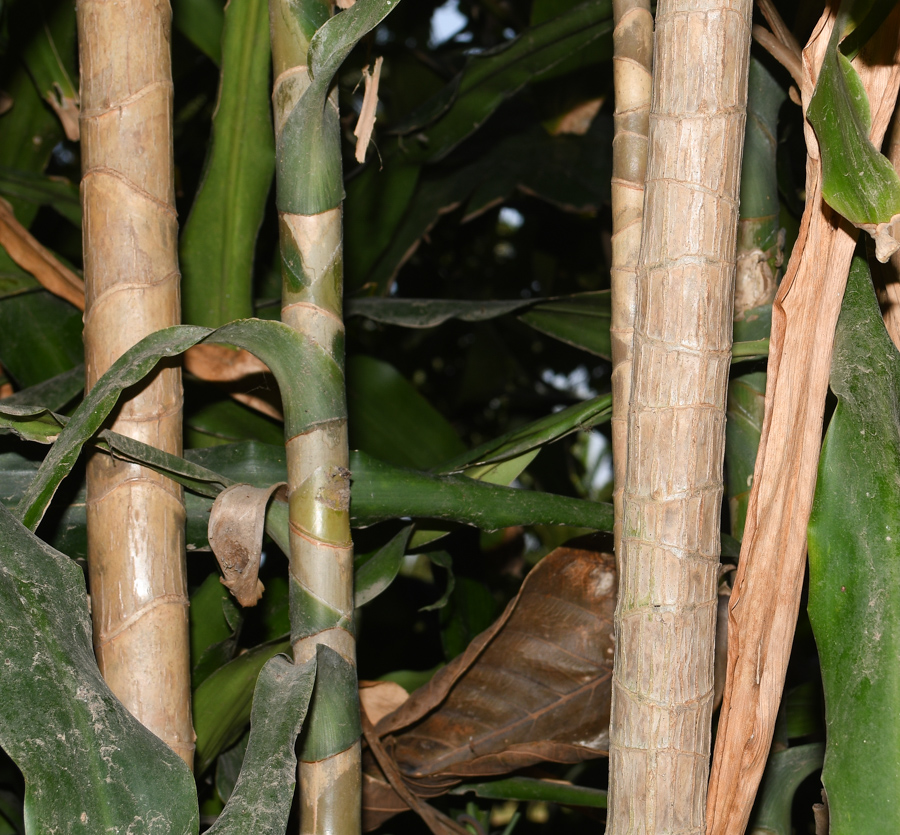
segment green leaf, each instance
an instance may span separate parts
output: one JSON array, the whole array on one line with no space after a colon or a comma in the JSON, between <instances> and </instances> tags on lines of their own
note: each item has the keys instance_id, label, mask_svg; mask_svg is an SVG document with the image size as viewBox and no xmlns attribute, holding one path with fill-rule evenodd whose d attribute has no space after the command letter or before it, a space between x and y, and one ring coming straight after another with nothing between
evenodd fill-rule
<instances>
[{"instance_id":1,"label":"green leaf","mask_svg":"<svg viewBox=\"0 0 900 835\"><path fill-rule=\"evenodd\" d=\"M611 318L610 298L608 290L574 295L565 299L553 299L537 304L519 317L524 322L534 328L566 343L606 358L611 356L609 329Z\"/></svg>"},{"instance_id":2,"label":"green leaf","mask_svg":"<svg viewBox=\"0 0 900 835\"><path fill-rule=\"evenodd\" d=\"M551 136L539 125L507 135L485 148L468 148L462 164L453 164L452 158L440 165L427 167L419 178L415 193L407 200L402 218L396 223L393 237L379 248L380 256L367 279L383 291L397 271L415 250L423 236L434 226L442 215L465 203L464 222L520 191L539 197L565 210L576 212L596 211L609 201L611 171L608 152L611 141L611 127L608 118L600 116L585 136ZM388 155L386 167L389 171L401 167L395 156Z\"/></svg>"},{"instance_id":3,"label":"green leaf","mask_svg":"<svg viewBox=\"0 0 900 835\"><path fill-rule=\"evenodd\" d=\"M413 526L407 525L402 529L387 543L364 560L358 559L354 579L354 606L358 608L373 600L391 584L400 570Z\"/></svg>"},{"instance_id":4,"label":"green leaf","mask_svg":"<svg viewBox=\"0 0 900 835\"><path fill-rule=\"evenodd\" d=\"M507 460L534 450L577 431L586 431L610 419L612 410L612 396L608 394L569 407L483 444L450 461L443 463L435 469L443 473L457 472L477 465L485 465Z\"/></svg>"},{"instance_id":5,"label":"green leaf","mask_svg":"<svg viewBox=\"0 0 900 835\"><path fill-rule=\"evenodd\" d=\"M354 475L354 487L351 500L351 521L356 526L365 526L396 517L426 518L460 522L491 530L517 525L540 524L582 527L598 530L612 530L612 506L553 494L541 493L487 484L459 475L435 476L416 471L404 469L373 459L361 452L351 453L351 469Z\"/></svg>"},{"instance_id":6,"label":"green leaf","mask_svg":"<svg viewBox=\"0 0 900 835\"><path fill-rule=\"evenodd\" d=\"M847 21L847 26L841 26L840 31L846 34L840 44L841 52L851 61L883 24L896 5L896 0L847 0L841 7L841 19ZM847 30L852 27L852 32Z\"/></svg>"},{"instance_id":7,"label":"green leaf","mask_svg":"<svg viewBox=\"0 0 900 835\"><path fill-rule=\"evenodd\" d=\"M84 392L84 365L78 365L70 370L63 372L56 376L22 390L0 401L0 408L11 406L23 407L28 406L39 406L49 411L59 411Z\"/></svg>"},{"instance_id":8,"label":"green leaf","mask_svg":"<svg viewBox=\"0 0 900 835\"><path fill-rule=\"evenodd\" d=\"M415 191L420 171L419 166L389 165L382 169L371 163L346 183L347 195L344 212L344 258L345 280L348 287L359 287L391 240ZM345 317L347 314L347 305L359 300L345 300Z\"/></svg>"},{"instance_id":9,"label":"green leaf","mask_svg":"<svg viewBox=\"0 0 900 835\"><path fill-rule=\"evenodd\" d=\"M184 318L187 322L212 327L253 315L253 268L256 237L262 221L275 164L273 131L269 109L270 54L268 4L263 0L231 0L226 8L220 86L203 178L181 238L180 251Z\"/></svg>"},{"instance_id":10,"label":"green leaf","mask_svg":"<svg viewBox=\"0 0 900 835\"><path fill-rule=\"evenodd\" d=\"M486 301L379 298L367 298L350 300L347 305L346 316L362 316L382 323L412 328L426 328L435 327L451 319L472 322L484 321L519 311L518 318L535 329L562 341L604 357L610 357L609 325L611 318L609 290L541 300L518 300ZM753 346L758 353L759 346Z\"/></svg>"},{"instance_id":11,"label":"green leaf","mask_svg":"<svg viewBox=\"0 0 900 835\"><path fill-rule=\"evenodd\" d=\"M74 89L77 72L75 68L76 17L73 4L61 0L44 7L39 25L35 25L34 7L28 4L4 5L9 40L23 44L16 51L16 58L11 62L13 71L3 79L3 89L14 102L13 108L3 116L3 141L0 145L0 167L35 174L43 174L54 148L63 136L62 126L44 99L53 82L55 73L64 71L70 80L67 89ZM39 208L33 202L10 196L17 219L29 228ZM49 89L46 85L48 80L44 67L49 67Z\"/></svg>"},{"instance_id":12,"label":"green leaf","mask_svg":"<svg viewBox=\"0 0 900 835\"><path fill-rule=\"evenodd\" d=\"M223 4L217 0L175 0L172 6L174 27L217 65L222 62L222 38L225 19Z\"/></svg>"},{"instance_id":13,"label":"green leaf","mask_svg":"<svg viewBox=\"0 0 900 835\"><path fill-rule=\"evenodd\" d=\"M44 290L3 298L0 302L0 333L4 334L0 346L0 362L22 388L26 388L69 370L83 361L83 348L81 337L83 326L81 312L70 304Z\"/></svg>"},{"instance_id":14,"label":"green leaf","mask_svg":"<svg viewBox=\"0 0 900 835\"><path fill-rule=\"evenodd\" d=\"M13 432L25 440L48 444L53 442L58 436L65 423L65 419L41 407L29 406L9 406L4 401L0 401L0 434Z\"/></svg>"},{"instance_id":15,"label":"green leaf","mask_svg":"<svg viewBox=\"0 0 900 835\"><path fill-rule=\"evenodd\" d=\"M283 443L283 425L277 421L261 414L227 396L222 390L213 385L186 377L185 385L184 420L185 424L186 446L206 447L237 442L252 438L270 444Z\"/></svg>"},{"instance_id":16,"label":"green leaf","mask_svg":"<svg viewBox=\"0 0 900 835\"><path fill-rule=\"evenodd\" d=\"M197 342L209 332L205 329L186 327L160 331L147 337L119 358L97 383L75 412L44 460L34 481L24 495L17 511L25 525L31 529L36 529L59 485L74 465L85 442L96 432L115 405L119 395L123 389L137 382L153 369L161 357L179 353Z\"/></svg>"},{"instance_id":17,"label":"green leaf","mask_svg":"<svg viewBox=\"0 0 900 835\"><path fill-rule=\"evenodd\" d=\"M364 450L372 456L398 465L424 469L463 452L464 446L448 421L390 364L365 355L354 355L347 360L347 390L350 436L350 446Z\"/></svg>"},{"instance_id":18,"label":"green leaf","mask_svg":"<svg viewBox=\"0 0 900 835\"><path fill-rule=\"evenodd\" d=\"M820 743L793 747L770 754L748 830L753 835L792 835L792 805L796 791L804 779L822 767L825 746Z\"/></svg>"},{"instance_id":19,"label":"green leaf","mask_svg":"<svg viewBox=\"0 0 900 835\"><path fill-rule=\"evenodd\" d=\"M340 149L340 128L336 106L327 101L335 74L358 41L386 17L401 0L359 0L351 8L334 16L318 29L310 44L308 56L310 84L286 119L277 142L277 193L276 202L280 211L305 215L319 214L337 207L343 199L343 176Z\"/></svg>"},{"instance_id":20,"label":"green leaf","mask_svg":"<svg viewBox=\"0 0 900 835\"><path fill-rule=\"evenodd\" d=\"M591 0L540 25L529 28L509 43L470 58L459 79L451 82L454 87L452 97L443 92L440 101L450 101L441 115L433 120L434 108L430 103L395 132L415 135L405 141L401 152L409 162L436 162L444 157L463 140L479 128L502 103L534 78L588 45L612 33L612 3L608 0ZM611 39L602 41L601 51L609 51ZM422 122L422 115L431 122L427 127Z\"/></svg>"},{"instance_id":21,"label":"green leaf","mask_svg":"<svg viewBox=\"0 0 900 835\"><path fill-rule=\"evenodd\" d=\"M276 656L268 661L260 673L253 698L250 736L240 773L233 792L223 812L208 832L212 835L245 835L249 833L282 833L286 831L296 779L297 765L295 743L307 714L316 675L316 658L295 666L286 656Z\"/></svg>"},{"instance_id":22,"label":"green leaf","mask_svg":"<svg viewBox=\"0 0 900 835\"><path fill-rule=\"evenodd\" d=\"M600 808L607 808L607 791L579 786L555 780L544 780L526 777L511 777L502 779L462 784L450 790L450 794L459 795L471 792L479 797L496 800L512 800L524 802L540 801L564 805Z\"/></svg>"},{"instance_id":23,"label":"green leaf","mask_svg":"<svg viewBox=\"0 0 900 835\"><path fill-rule=\"evenodd\" d=\"M22 771L26 780L25 816L31 832L71 832L80 826L82 830L185 835L198 832L199 820L193 776L182 760L128 712L105 685L94 658L85 586L81 570L69 559L40 541L0 506L0 618L4 625L0 638L0 744Z\"/></svg>"},{"instance_id":24,"label":"green leaf","mask_svg":"<svg viewBox=\"0 0 900 835\"><path fill-rule=\"evenodd\" d=\"M84 444L98 429L115 405L121 392L147 375L161 358L174 356L201 341L222 342L246 349L266 362L278 381L283 381L282 395L285 412L285 431L291 438L311 426L345 417L341 371L331 354L306 337L280 322L257 320L232 322L214 331L196 326L177 326L156 332L146 337L122 355L99 380L75 412L46 457L33 482L21 500L18 511L27 526L35 528L44 514L52 496L75 462Z\"/></svg>"},{"instance_id":25,"label":"green leaf","mask_svg":"<svg viewBox=\"0 0 900 835\"><path fill-rule=\"evenodd\" d=\"M82 212L78 185L60 177L53 177L3 166L0 170L0 193L8 200L18 201L36 206L50 206L77 227L81 227Z\"/></svg>"},{"instance_id":26,"label":"green leaf","mask_svg":"<svg viewBox=\"0 0 900 835\"><path fill-rule=\"evenodd\" d=\"M281 639L265 643L239 655L227 664L216 670L193 691L193 719L196 736L195 771L199 776L214 762L217 756L240 738L250 720L254 689L261 670L269 659L281 653L290 652L291 642L285 637Z\"/></svg>"},{"instance_id":27,"label":"green leaf","mask_svg":"<svg viewBox=\"0 0 900 835\"><path fill-rule=\"evenodd\" d=\"M462 654L475 637L491 626L497 613L497 605L491 592L483 583L467 577L456 577L446 605L441 610L441 642L445 658L448 662Z\"/></svg>"},{"instance_id":28,"label":"green leaf","mask_svg":"<svg viewBox=\"0 0 900 835\"><path fill-rule=\"evenodd\" d=\"M819 143L823 174L822 194L829 205L856 225L889 223L894 215L900 214L900 179L889 161L875 149L868 137L871 121L870 104L859 76L847 58L837 48L837 25L824 58L815 90L807 111L807 117L814 129Z\"/></svg>"},{"instance_id":29,"label":"green leaf","mask_svg":"<svg viewBox=\"0 0 900 835\"><path fill-rule=\"evenodd\" d=\"M345 305L345 317L360 316L385 324L411 328L432 328L452 319L468 322L486 321L534 305L534 300L475 301L470 300L382 298L381 297L349 299Z\"/></svg>"},{"instance_id":30,"label":"green leaf","mask_svg":"<svg viewBox=\"0 0 900 835\"><path fill-rule=\"evenodd\" d=\"M213 672L233 659L237 647L237 641L242 621L242 615L225 586L220 582L218 572L213 571L191 596L189 609L192 675L192 685L194 689Z\"/></svg>"},{"instance_id":31,"label":"green leaf","mask_svg":"<svg viewBox=\"0 0 900 835\"><path fill-rule=\"evenodd\" d=\"M351 666L341 655L325 644L318 644L316 648L316 680L309 711L316 718L306 728L300 739L300 759L304 762L318 762L349 748L361 735L357 678L355 666Z\"/></svg>"},{"instance_id":32,"label":"green leaf","mask_svg":"<svg viewBox=\"0 0 900 835\"><path fill-rule=\"evenodd\" d=\"M894 718L900 708L900 609L896 593L900 580L897 545L900 534L900 419L896 410L900 395L900 357L885 330L864 259L857 257L853 262L835 337L830 385L838 401L823 444L809 532L810 587L808 609L820 657L826 710L827 747L822 781L828 794L832 835L864 832L875 835L900 832L900 806L896 801L896 786L900 784L900 728Z\"/></svg>"},{"instance_id":33,"label":"green leaf","mask_svg":"<svg viewBox=\"0 0 900 835\"><path fill-rule=\"evenodd\" d=\"M235 787L249 740L249 729L238 742L218 757L216 763L216 774L215 778L216 792L223 803L227 803Z\"/></svg>"}]
</instances>

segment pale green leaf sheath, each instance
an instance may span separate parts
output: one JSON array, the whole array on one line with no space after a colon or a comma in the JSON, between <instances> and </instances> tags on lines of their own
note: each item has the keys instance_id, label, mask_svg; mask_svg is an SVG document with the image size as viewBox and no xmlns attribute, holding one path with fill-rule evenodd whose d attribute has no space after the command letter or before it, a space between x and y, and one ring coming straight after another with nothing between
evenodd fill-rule
<instances>
[{"instance_id":1,"label":"pale green leaf sheath","mask_svg":"<svg viewBox=\"0 0 900 835\"><path fill-rule=\"evenodd\" d=\"M313 343L339 372L319 380L335 407L332 413L298 434L286 433L290 524L290 578L292 641L296 664L312 659L321 644L334 650L327 665L320 665L307 726L302 737L299 772L302 833L359 833L361 784L359 707L357 698L352 543L350 532L350 478L344 378L344 340L341 200L343 192L337 97L331 86L335 72L358 39L388 13L398 0L363 0L333 18L327 1L309 0L293 3L271 0L270 15L275 83L273 94L276 143L276 181L283 283L282 321Z\"/></svg>"}]
</instances>

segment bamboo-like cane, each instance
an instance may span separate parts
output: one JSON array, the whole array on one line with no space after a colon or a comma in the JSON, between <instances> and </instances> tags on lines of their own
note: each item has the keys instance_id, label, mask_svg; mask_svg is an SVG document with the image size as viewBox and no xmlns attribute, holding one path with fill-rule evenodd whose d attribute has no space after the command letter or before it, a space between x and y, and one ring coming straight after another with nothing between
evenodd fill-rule
<instances>
[{"instance_id":1,"label":"bamboo-like cane","mask_svg":"<svg viewBox=\"0 0 900 835\"><path fill-rule=\"evenodd\" d=\"M305 434L287 440L288 487L290 499L292 645L296 664L315 656L318 643L333 648L344 666L345 693L323 693L322 668L310 712L299 767L301 833L353 835L360 832L361 798L360 745L355 681L356 649L353 628L353 556L349 517L349 456L345 410L339 408L335 418ZM283 282L282 321L308 336L343 368L342 271L342 211L339 205L320 214L304 215L288 212L278 199ZM281 139L287 118L309 84L305 55L314 32L330 17L329 5L318 0L304 0L296 9L286 0L269 0L275 82L273 96L277 153L282 153ZM323 738L341 729L325 727L332 719L323 709L322 700L344 701L347 712L355 712L356 725L343 740L324 747ZM345 404L343 387L332 394L335 404ZM331 95L326 106L337 108L336 96ZM327 151L340 156L338 141Z\"/></svg>"},{"instance_id":2,"label":"bamboo-like cane","mask_svg":"<svg viewBox=\"0 0 900 835\"><path fill-rule=\"evenodd\" d=\"M731 356L733 287L738 200L745 117L751 10L750 0L661 0L657 11L644 223L639 261L619 598L616 615L616 645L610 755L610 833L669 833L702 834L710 747L726 389Z\"/></svg>"},{"instance_id":3,"label":"bamboo-like cane","mask_svg":"<svg viewBox=\"0 0 900 835\"><path fill-rule=\"evenodd\" d=\"M614 0L613 62L615 97L612 188L611 289L612 319L610 329L612 356L613 415L611 420L615 474L613 499L615 510L614 533L616 555L621 554L622 515L626 468L628 411L631 385L637 270L642 225L652 73L653 23L648 0Z\"/></svg>"},{"instance_id":4,"label":"bamboo-like cane","mask_svg":"<svg viewBox=\"0 0 900 835\"><path fill-rule=\"evenodd\" d=\"M86 303L85 321L86 385L89 390L120 354L149 333L180 322L180 310L172 135L172 95L169 3L149 0L116 3L105 0L80 0L77 7L81 74L81 121L83 226ZM139 720L170 745L189 765L193 763L194 739L191 720L188 615L184 546L184 513L181 488L169 479L134 465L96 454L89 462L87 477L88 542L94 640L99 666L112 690ZM119 410L112 428L116 431L175 454L181 454L181 385L179 368L168 365L132 394Z\"/></svg>"}]
</instances>

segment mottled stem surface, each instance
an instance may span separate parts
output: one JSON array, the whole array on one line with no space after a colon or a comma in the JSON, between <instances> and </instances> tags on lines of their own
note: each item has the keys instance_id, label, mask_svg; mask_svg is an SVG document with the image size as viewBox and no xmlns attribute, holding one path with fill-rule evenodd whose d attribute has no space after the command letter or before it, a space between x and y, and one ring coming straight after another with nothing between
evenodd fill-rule
<instances>
[{"instance_id":1,"label":"mottled stem surface","mask_svg":"<svg viewBox=\"0 0 900 835\"><path fill-rule=\"evenodd\" d=\"M726 391L730 360L736 233L749 56L751 3L747 0L662 0L657 12L645 209L638 275L620 585L616 621L616 646L610 755L610 834L641 833L702 834L709 762Z\"/></svg>"},{"instance_id":2,"label":"mottled stem surface","mask_svg":"<svg viewBox=\"0 0 900 835\"><path fill-rule=\"evenodd\" d=\"M621 553L622 514L627 455L627 426L631 384L636 290L636 275L641 237L649 123L653 41L653 22L648 0L614 0L614 53L613 60L615 99L612 188L611 326L613 409L612 421L613 457L615 472L613 497L615 509L614 533L616 555Z\"/></svg>"},{"instance_id":3,"label":"mottled stem surface","mask_svg":"<svg viewBox=\"0 0 900 835\"><path fill-rule=\"evenodd\" d=\"M333 418L287 440L288 487L290 498L290 564L292 639L295 663L301 663L316 655L318 645L324 644L337 652L347 681L354 681L347 693L321 694L332 700L348 702L344 707L358 719L355 682L356 647L353 623L353 554L349 515L350 475L344 387L331 396L340 407ZM282 321L304 334L343 370L344 352L342 241L342 209L338 207L313 215L295 214L278 205L282 267ZM305 732L307 740L329 738L332 743L326 755L311 756L312 744L301 749L299 770L300 830L305 835L355 835L361 829L361 751L359 734L349 733L345 742L335 743L342 731L324 727L330 716L317 706L317 695L311 706ZM297 18L289 2L270 0L270 13L275 79L273 98L277 152L286 120L308 86L309 78L305 62L309 39L329 15L328 3L307 0L305 13ZM326 107L337 107L336 95L330 96Z\"/></svg>"},{"instance_id":4,"label":"mottled stem surface","mask_svg":"<svg viewBox=\"0 0 900 835\"><path fill-rule=\"evenodd\" d=\"M81 69L81 122L83 225L86 307L85 318L86 385L89 390L116 358L146 335L181 321L173 172L170 42L171 11L167 0L136 0L120 4L105 0L80 0L77 6ZM190 706L190 670L182 492L176 483L147 469L97 454L88 462L87 507L89 566L95 646L100 669L115 694L135 716L191 764L194 746ZM180 455L182 391L179 368L167 365L126 396L114 419L113 430Z\"/></svg>"}]
</instances>

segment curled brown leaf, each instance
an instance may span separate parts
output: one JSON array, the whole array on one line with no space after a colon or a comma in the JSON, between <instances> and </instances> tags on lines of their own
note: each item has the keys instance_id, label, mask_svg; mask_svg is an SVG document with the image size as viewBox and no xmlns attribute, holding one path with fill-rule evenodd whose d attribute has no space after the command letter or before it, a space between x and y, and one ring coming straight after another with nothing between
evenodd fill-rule
<instances>
[{"instance_id":1,"label":"curled brown leaf","mask_svg":"<svg viewBox=\"0 0 900 835\"><path fill-rule=\"evenodd\" d=\"M278 483L266 488L259 488L246 484L237 484L219 494L212 506L209 525L209 541L224 575L221 581L232 593L241 605L247 607L256 605L265 589L258 578L267 504L275 492L285 487L284 483Z\"/></svg>"},{"instance_id":2,"label":"curled brown leaf","mask_svg":"<svg viewBox=\"0 0 900 835\"><path fill-rule=\"evenodd\" d=\"M542 761L569 763L606 755L608 742L611 672L613 649L612 619L615 605L616 579L614 557L599 550L599 538L589 537L553 551L532 570L500 619L473 640L467 650L376 724L374 730L407 788L421 798L441 795L465 778L503 774ZM370 759L364 791L364 820L366 828L373 828L397 807L383 773Z\"/></svg>"}]
</instances>

